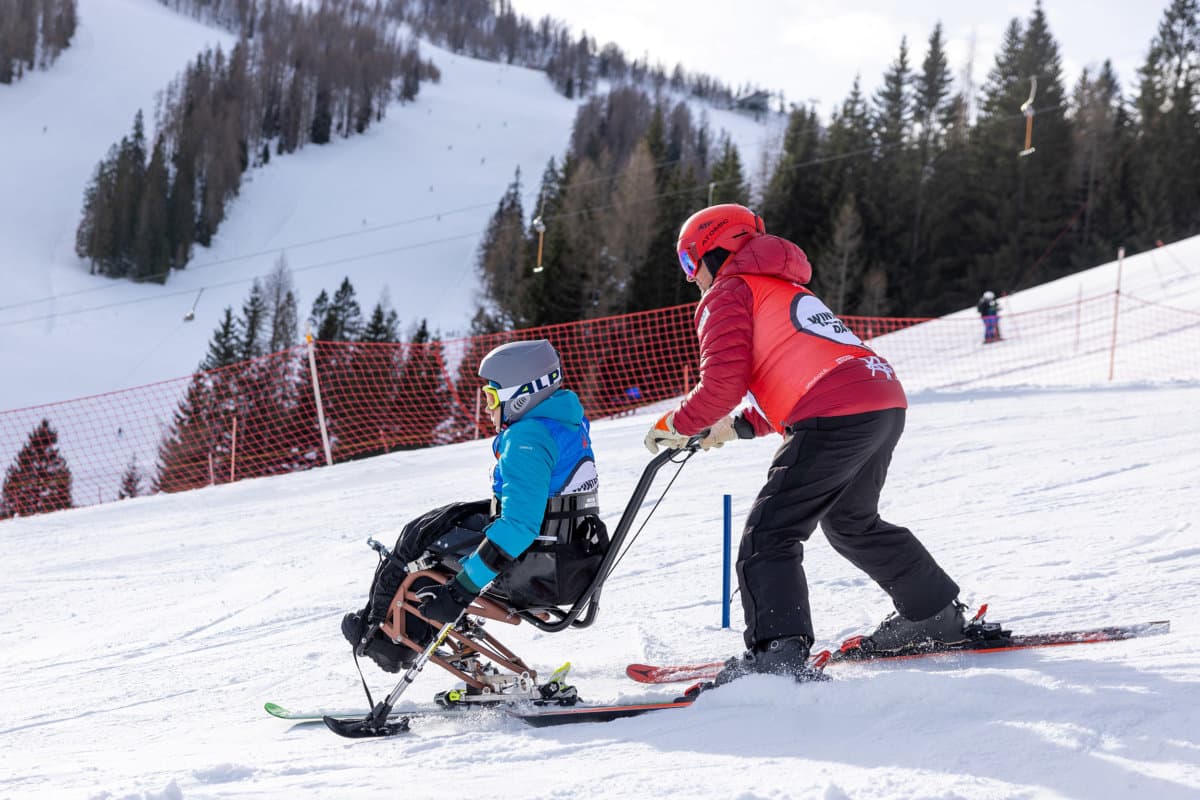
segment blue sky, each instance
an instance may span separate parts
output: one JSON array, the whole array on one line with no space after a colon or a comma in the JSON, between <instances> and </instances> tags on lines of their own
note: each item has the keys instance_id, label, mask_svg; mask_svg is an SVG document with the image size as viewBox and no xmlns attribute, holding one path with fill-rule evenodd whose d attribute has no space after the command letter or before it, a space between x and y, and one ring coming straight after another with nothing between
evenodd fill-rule
<instances>
[{"instance_id":1,"label":"blue sky","mask_svg":"<svg viewBox=\"0 0 1200 800\"><path fill-rule=\"evenodd\" d=\"M847 95L856 73L861 73L864 88L869 94L878 87L882 74L897 55L902 35L908 37L911 62L919 66L935 23L943 22L951 68L957 80L964 74L973 35L975 44L973 76L976 87L986 78L1005 27L1013 17L1027 21L1034 7L1033 0L990 2L950 2L946 0L744 0L735 4L705 0L612 0L565 3L560 0L512 0L517 13L536 18L549 14L567 22L575 32L586 30L602 43L612 40L637 57L648 51L670 68L682 62L686 69L711 73L735 87L747 81L784 93L789 102L814 102L824 117ZM1085 67L1094 70L1108 57L1114 62L1127 97L1136 86L1136 74L1169 0L1095 0L1084 5L1077 0L1045 0L1042 5L1063 57L1064 79L1070 87Z\"/></svg>"}]
</instances>

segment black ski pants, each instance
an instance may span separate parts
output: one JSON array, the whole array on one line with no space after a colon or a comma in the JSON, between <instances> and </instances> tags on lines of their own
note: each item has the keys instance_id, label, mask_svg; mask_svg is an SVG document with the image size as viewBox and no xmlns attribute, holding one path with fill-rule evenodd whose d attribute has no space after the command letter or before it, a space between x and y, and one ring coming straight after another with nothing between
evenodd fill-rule
<instances>
[{"instance_id":1,"label":"black ski pants","mask_svg":"<svg viewBox=\"0 0 1200 800\"><path fill-rule=\"evenodd\" d=\"M916 621L936 614L956 597L960 589L909 530L880 519L878 501L895 447L904 428L905 410L898 408L847 416L808 419L791 426L769 469L768 477L749 514L739 548L737 571L746 625L745 640L749 648L778 637L800 635L815 640L803 562L803 546L819 523L834 549L874 580L891 597L899 613Z\"/></svg>"}]
</instances>

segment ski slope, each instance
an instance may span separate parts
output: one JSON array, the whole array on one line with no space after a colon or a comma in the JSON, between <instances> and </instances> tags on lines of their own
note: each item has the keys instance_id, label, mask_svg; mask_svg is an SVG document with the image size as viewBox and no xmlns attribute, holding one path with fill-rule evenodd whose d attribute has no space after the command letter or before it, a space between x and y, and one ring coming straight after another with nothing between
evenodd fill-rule
<instances>
[{"instance_id":1,"label":"ski slope","mask_svg":"<svg viewBox=\"0 0 1200 800\"><path fill-rule=\"evenodd\" d=\"M273 159L266 167L249 171L210 248L197 247L187 269L173 273L165 285L139 285L92 275L73 250L85 186L108 148L129 132L137 109L145 110L148 141L152 142L155 97L204 47L233 44L230 35L169 11L154 0L79 0L79 37L49 71L32 73L14 86L0 87L0 174L20 190L0 193L0 334L8 343L0 352L0 411L65 400L188 375L203 358L226 305L239 312L254 279L266 276L282 253L286 256L296 287L303 321L321 289L332 293L349 276L365 315L386 295L407 334L423 319L445 338L465 334L476 307L478 244L506 188L520 168L526 214L533 217L543 171L552 156L561 165L579 101L558 95L542 72L458 56L422 41L421 53L442 71L440 83L423 83L416 102L388 107L386 118L361 135ZM696 120L706 114L715 142L723 129L739 147L748 177L755 177L764 152L773 152L785 118L775 115L770 126L733 112L696 106ZM128 47L132 30L149 45Z\"/></svg>"},{"instance_id":2,"label":"ski slope","mask_svg":"<svg viewBox=\"0 0 1200 800\"><path fill-rule=\"evenodd\" d=\"M0 797L165 798L441 796L450 780L457 796L796 798L1195 798L1200 791L1200 648L1195 621L1200 610L1196 475L1200 473L1200 384L993 387L916 392L883 498L882 515L911 526L962 587L964 602L991 604L989 618L1026 633L1170 618L1171 634L1137 641L1002 654L982 658L840 669L831 684L798 686L782 678L752 677L703 696L692 708L608 723L536 730L504 718L418 721L410 735L349 743L318 727L293 727L262 712L266 700L292 707L353 707L365 702L339 624L342 613L361 606L376 562L365 538L391 541L405 521L435 504L487 495L491 456L485 440L166 496L155 496L0 523L0 605L6 609L0 635ZM689 461L612 576L598 623L587 630L548 634L523 626L494 633L543 672L568 661L584 699L601 702L673 696L672 688L636 685L622 676L625 663L706 660L740 651L740 631L720 629L721 494L731 494L737 527L748 510L778 441L732 442ZM808 548L807 568L818 636L827 643L868 629L890 610L886 597L815 535ZM611 528L648 459L640 439L655 415L647 413L595 424L603 513ZM454 679L430 667L402 699L402 705L426 703ZM396 679L367 664L367 677L379 697ZM672 473L665 469L641 510L647 515Z\"/></svg>"},{"instance_id":3,"label":"ski slope","mask_svg":"<svg viewBox=\"0 0 1200 800\"><path fill-rule=\"evenodd\" d=\"M356 706L365 701L338 623L344 611L361 607L375 563L365 538L391 541L409 518L439 503L487 495L492 458L487 441L396 454L297 474L0 522L0 709L0 798L125 798L141 800L391 796L740 798L1193 798L1200 795L1200 644L1200 546L1197 542L1200 383L1129 370L1113 385L1043 366L1044 351L1018 335L1003 345L1030 377L1024 385L980 369L978 347L950 347L939 358L970 378L952 391L914 385L907 432L896 453L881 513L912 528L963 588L963 601L991 605L989 617L1024 633L1170 618L1173 633L1140 641L839 670L836 681L813 687L757 676L707 694L689 709L602 724L537 730L503 718L416 722L410 735L350 743L316 727L295 727L264 714L266 700L293 707ZM0 92L0 125L25 143L69 128L73 136L27 166L0 148L0 174L14 174L33 191L20 226L0 207L0 274L8 300L55 296L50 308L74 312L100 305L79 289L128 305L12 323L39 310L1 308L0 408L72 397L190 371L225 304L237 304L286 244L293 269L332 258L294 243L479 204L479 232L517 162L531 179L563 146L574 108L522 70L435 56L445 78L364 137L274 161L247 185L210 256L216 259L264 250L260 258L185 271L163 287L135 287L87 277L70 254L78 197L90 168L133 116L196 50L222 36L142 0L80 0L81 38L53 68ZM527 626L494 632L542 672L569 661L582 696L592 703L674 696L671 688L636 685L622 676L625 663L707 660L741 651L740 629L721 630L721 494L732 495L736 529L748 510L779 440L731 443L688 461L609 581L599 621L590 629L546 635ZM886 597L816 535L808 548L807 568L817 633L826 644L869 629L890 610ZM1148 300L1200 311L1200 238L1125 260L1123 290ZM649 456L640 443L653 411L594 425L604 516L612 528ZM417 286L451 295L455 271L429 254L420 281L404 278L405 258L358 259L351 276L365 305L386 282L404 322L437 309ZM1005 315L1065 303L1113 288L1115 262L1008 298ZM487 127L469 144L471 106L495 101L513 110L508 135ZM124 49L112 13L154 28L164 53ZM304 303L345 274L339 265L298 272ZM424 704L453 680L431 667L409 691L402 704ZM435 237L372 239L337 251L356 256ZM240 282L204 292L192 327L179 321L200 286L220 282ZM85 126L49 94L75 103L96 96ZM1188 359L1193 335L1164 329L1159 335ZM367 677L378 697L396 681L367 663ZM474 249L466 223L450 232L465 259ZM55 189L38 168L81 172ZM642 510L648 516L671 475L665 469ZM106 65L125 65L110 81L85 81ZM1082 351L1103 351L1109 340L1093 330ZM59 114L41 135L33 107ZM384 152L395 154L395 171L369 169ZM424 168L447 174L429 193ZM40 269L11 267L31 253Z\"/></svg>"}]
</instances>

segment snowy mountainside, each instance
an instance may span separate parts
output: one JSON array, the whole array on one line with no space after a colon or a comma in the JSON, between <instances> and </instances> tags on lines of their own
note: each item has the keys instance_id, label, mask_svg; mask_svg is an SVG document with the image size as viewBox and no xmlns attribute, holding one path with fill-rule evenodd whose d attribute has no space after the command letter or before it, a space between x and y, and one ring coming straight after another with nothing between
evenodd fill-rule
<instances>
[{"instance_id":1,"label":"snowy mountainside","mask_svg":"<svg viewBox=\"0 0 1200 800\"><path fill-rule=\"evenodd\" d=\"M442 81L424 84L415 103L389 106L386 118L362 136L306 148L250 172L210 248L197 248L187 269L175 272L164 286L140 285L90 275L73 251L84 186L109 147L128 132L139 107L151 118L156 94L205 46L232 43L229 35L169 11L152 0L79 0L79 38L52 69L0 91L0 127L16 146L0 149L0 175L14 176L21 191L0 196L0 334L17 344L0 352L0 410L82 397L189 374L201 359L225 306L240 309L254 278L265 276L282 253L286 253L305 318L319 290L331 291L348 275L367 313L385 290L406 331L423 319L447 337L467 330L478 284L474 261L481 236L516 168L521 168L527 212L532 212L542 171L552 156L560 160L568 142L577 102L558 95L541 72L469 59L422 42L422 55L438 64ZM752 177L778 132L738 113L707 109L713 131L729 130ZM125 45L128 30L136 28L151 45L134 49ZM183 321L194 305L195 320Z\"/></svg>"}]
</instances>

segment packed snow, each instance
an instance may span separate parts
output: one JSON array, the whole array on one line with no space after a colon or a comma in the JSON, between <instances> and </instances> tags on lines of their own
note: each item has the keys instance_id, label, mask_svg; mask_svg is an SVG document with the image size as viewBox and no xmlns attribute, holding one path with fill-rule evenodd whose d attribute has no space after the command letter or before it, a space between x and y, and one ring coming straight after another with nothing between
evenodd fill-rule
<instances>
[{"instance_id":1,"label":"packed snow","mask_svg":"<svg viewBox=\"0 0 1200 800\"><path fill-rule=\"evenodd\" d=\"M0 729L0 795L15 797L176 798L347 796L383 791L421 798L441 793L449 780L463 796L569 797L906 798L1195 797L1200 790L1200 656L1193 615L1200 611L1195 475L1200 474L1200 382L1003 386L978 379L969 390L913 392L907 433L897 450L881 509L885 518L911 526L962 587L962 599L1021 633L1170 619L1170 634L1132 641L878 666L838 667L832 683L800 686L782 678L751 677L703 696L692 708L607 723L535 730L505 717L415 721L412 732L393 739L348 742L319 726L291 725L262 711L268 701L299 709L361 706L365 700L339 625L341 614L362 605L376 561L366 537L390 542L408 519L437 504L487 495L491 455L486 441L395 454L315 471L0 522L2 701L7 721ZM736 527L749 509L778 441L764 439L731 444L688 460L655 510L676 468L665 468L640 511L646 523L607 585L600 619L591 628L548 635L526 625L495 632L540 672L570 661L572 679L588 702L673 698L678 688L635 685L622 675L626 663L710 660L741 650L740 625L721 629L721 494L731 494ZM891 609L885 595L816 536L810 542L806 566L821 645L868 630ZM640 441L654 411L595 424L604 516L612 529L648 458ZM418 707L455 679L431 666L401 700ZM381 697L397 679L367 664L367 679Z\"/></svg>"},{"instance_id":2,"label":"packed snow","mask_svg":"<svg viewBox=\"0 0 1200 800\"><path fill-rule=\"evenodd\" d=\"M943 355L972 379L957 390L912 387L908 429L895 455L881 510L884 518L910 526L962 587L961 599L1021 633L1170 619L1171 633L1133 641L836 669L831 683L798 685L782 678L751 677L704 695L690 708L604 723L535 730L506 717L414 721L412 732L391 739L344 741L318 725L294 725L264 713L268 700L296 709L362 706L365 698L339 625L342 613L362 606L376 561L364 540L392 541L405 521L437 504L487 496L492 457L486 441L401 453L300 473L0 522L0 709L0 798L68 797L143 800L395 796L632 797L767 798L1193 798L1200 795L1200 654L1193 615L1200 611L1200 552L1195 521L1200 454L1200 380L1151 383L1144 375L1012 384L1012 377L980 374L977 347ZM635 539L606 586L599 620L590 628L547 635L526 625L490 630L544 674L570 660L572 680L589 703L673 698L681 687L636 685L623 675L627 662L683 662L726 657L742 650L737 599L732 629L721 629L721 494L732 495L735 535L762 481L778 439L730 443L662 472L639 512ZM817 532L806 562L819 646L867 631L891 610L885 595L832 550ZM612 529L649 457L640 442L658 409L594 424L603 515ZM23 328L27 350L4 349L2 370L52 395L75 385L37 372L54 352L83 384L96 376L79 359L83 315ZM1200 238L1125 263L1124 287L1138 296L1200 311ZM1112 282L1113 264L1007 299L1009 311L1045 308ZM430 666L400 701L403 706L423 706L455 679ZM372 146L371 136L293 157L314 164ZM1160 351L1189 358L1194 332L1163 331ZM996 345L1033 369L1044 357L1018 338ZM378 699L397 680L365 661L366 676ZM240 201L293 167L282 159L253 181ZM153 319L151 302L110 312ZM94 11L118 0L81 0L81 23ZM187 333L197 354L212 325ZM425 112L421 102L388 118Z\"/></svg>"}]
</instances>

